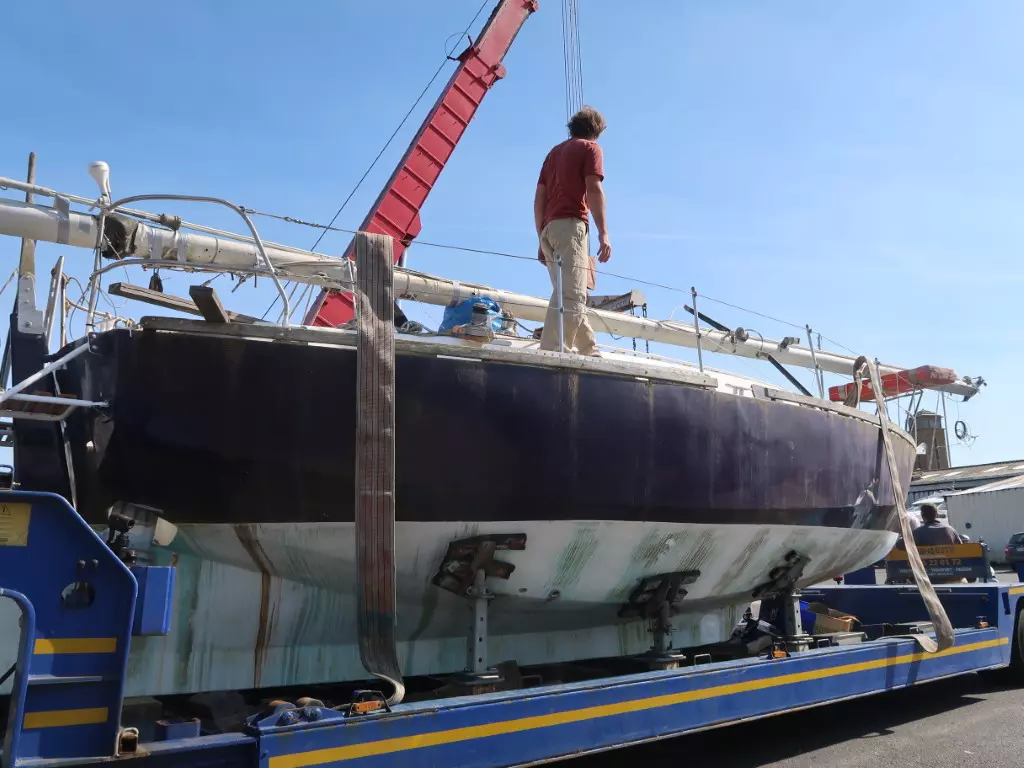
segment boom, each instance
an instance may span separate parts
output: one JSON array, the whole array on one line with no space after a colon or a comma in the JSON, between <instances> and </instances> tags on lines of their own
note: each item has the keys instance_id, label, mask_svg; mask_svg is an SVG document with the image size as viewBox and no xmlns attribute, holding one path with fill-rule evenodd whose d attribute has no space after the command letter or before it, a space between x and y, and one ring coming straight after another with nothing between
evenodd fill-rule
<instances>
[{"instance_id":1,"label":"boom","mask_svg":"<svg viewBox=\"0 0 1024 768\"><path fill-rule=\"evenodd\" d=\"M477 40L458 57L459 65L426 118L405 154L360 227L362 231L391 235L394 239L394 260L399 263L409 245L421 230L420 210L487 92L506 72L501 62L525 21L538 7L537 0L500 0ZM335 327L351 320L354 315L352 294L325 290L321 292L304 321L306 325ZM345 258L354 258L354 239L345 252Z\"/></svg>"}]
</instances>

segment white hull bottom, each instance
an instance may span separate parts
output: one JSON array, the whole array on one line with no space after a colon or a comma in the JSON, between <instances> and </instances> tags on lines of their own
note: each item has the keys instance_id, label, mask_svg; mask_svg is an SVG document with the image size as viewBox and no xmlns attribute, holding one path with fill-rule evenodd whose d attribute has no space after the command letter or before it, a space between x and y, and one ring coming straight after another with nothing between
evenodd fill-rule
<instances>
[{"instance_id":1,"label":"white hull bottom","mask_svg":"<svg viewBox=\"0 0 1024 768\"><path fill-rule=\"evenodd\" d=\"M404 675L453 673L465 669L470 603L430 583L451 541L485 533L527 534L526 550L499 552L498 557L517 566L510 579L487 581L497 598L489 606L489 663L512 659L523 665L636 654L649 650L652 640L645 621L619 619L617 613L642 577L677 571L700 570L673 622L672 646L680 648L725 640L751 601L751 593L792 549L810 557L801 585L810 585L877 560L893 546L895 534L883 531L800 526L714 525L575 521L506 522L502 523L397 523L399 651ZM134 639L128 670L128 695L154 695L297 685L367 678L359 660L354 590L354 526L350 523L181 526L171 539L161 530L162 546L152 548L155 563L175 563L177 570L176 597L170 636ZM11 612L0 626L0 649L12 657L17 645L18 623Z\"/></svg>"}]
</instances>

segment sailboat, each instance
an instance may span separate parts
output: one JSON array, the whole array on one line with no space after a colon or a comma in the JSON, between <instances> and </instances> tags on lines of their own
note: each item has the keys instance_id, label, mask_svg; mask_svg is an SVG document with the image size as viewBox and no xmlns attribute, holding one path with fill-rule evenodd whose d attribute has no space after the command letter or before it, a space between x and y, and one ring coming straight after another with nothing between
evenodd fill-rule
<instances>
[{"instance_id":1,"label":"sailboat","mask_svg":"<svg viewBox=\"0 0 1024 768\"><path fill-rule=\"evenodd\" d=\"M479 556L494 564L488 578L488 657L532 665L706 645L727 639L753 597L770 590L799 588L876 561L893 546L895 504L878 417L863 410L699 364L614 350L598 359L541 351L534 339L491 329L484 339L403 331L395 333L395 546L396 651L403 675L439 675L467 669L467 603ZM128 694L161 695L363 679L357 618L356 423L358 330L312 318L302 326L258 322L194 300L203 320L149 316L126 328L105 328L90 301L89 332L48 356L43 331L17 325L10 331L19 384L0 394L13 422L23 488L61 492L100 530L115 516L132 521L134 556L178 569L172 635L141 638L133 645ZM127 207L147 195L114 202L103 172L98 201L4 178L0 185L50 198L52 205L0 200L0 234L96 250L95 280L116 264L259 275L344 295L355 287L352 261L262 242L255 228L240 236ZM360 230L392 236L395 260L419 231L418 209L498 71L502 56L535 4L503 0L460 65ZM853 375L855 358L801 346L798 339L752 339L740 329L713 329L594 308L589 315L597 331ZM543 320L547 300L395 267L395 297L446 306L483 296L522 320ZM911 436L893 428L897 475L906 488L917 451ZM936 387L970 396L977 387L955 376ZM99 212L71 209L97 203Z\"/></svg>"},{"instance_id":2,"label":"sailboat","mask_svg":"<svg viewBox=\"0 0 1024 768\"><path fill-rule=\"evenodd\" d=\"M699 365L619 352L597 359L537 350L537 341L498 333L485 343L459 336L396 334L396 491L395 558L399 656L404 674L446 674L466 667L466 584L442 578L459 559L458 544L492 542L508 572L490 580L489 654L527 664L642 653L652 646L645 600L666 579L675 585L670 618L671 645L682 648L725 640L757 591L791 571L793 587L816 582L878 560L893 546L894 501L877 417L857 408L780 390L764 382ZM55 378L60 393L74 393L62 421L77 510L99 528L113 510L137 521L131 544L152 562L177 565L178 589L172 637L141 639L128 689L150 695L360 679L354 583L354 498L357 332L353 329L145 317L134 327L98 331L59 350ZM239 271L259 269L261 256L255 244L198 234L187 237L132 219L133 235L121 239L118 264L142 261ZM397 294L447 304L461 295L489 296L520 318L543 318L544 300L398 269ZM0 233L57 241L62 215L52 207L2 201ZM591 309L594 326L637 336L697 344L693 327ZM704 329L699 342L715 349L774 353L792 362L810 352L795 345ZM341 260L310 254L287 277L336 285L352 269ZM70 245L97 243L98 216L70 212ZM27 445L18 460L61 474L65 454ZM893 430L899 477L907 483L917 452L911 436ZM271 263L296 262L296 253L262 246ZM853 365L823 351L814 355L820 366ZM108 240L125 223L108 216Z\"/></svg>"}]
</instances>

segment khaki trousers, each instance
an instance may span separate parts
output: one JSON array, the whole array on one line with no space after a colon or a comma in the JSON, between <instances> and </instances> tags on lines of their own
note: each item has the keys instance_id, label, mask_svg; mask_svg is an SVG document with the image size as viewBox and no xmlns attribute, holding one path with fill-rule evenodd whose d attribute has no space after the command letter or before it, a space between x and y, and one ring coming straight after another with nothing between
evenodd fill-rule
<instances>
[{"instance_id":1,"label":"khaki trousers","mask_svg":"<svg viewBox=\"0 0 1024 768\"><path fill-rule=\"evenodd\" d=\"M576 351L583 355L597 355L596 337L586 315L587 286L589 270L588 235L587 223L576 218L554 219L543 228L541 235L541 246L554 290L556 283L556 254L562 259L562 287L564 352ZM543 350L558 351L558 297L553 291L549 304L539 347Z\"/></svg>"}]
</instances>

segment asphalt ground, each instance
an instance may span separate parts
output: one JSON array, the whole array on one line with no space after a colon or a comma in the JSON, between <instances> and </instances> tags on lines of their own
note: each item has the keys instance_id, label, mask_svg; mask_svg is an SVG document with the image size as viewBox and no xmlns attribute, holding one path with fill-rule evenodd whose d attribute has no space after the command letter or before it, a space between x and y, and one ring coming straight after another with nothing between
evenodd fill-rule
<instances>
[{"instance_id":1,"label":"asphalt ground","mask_svg":"<svg viewBox=\"0 0 1024 768\"><path fill-rule=\"evenodd\" d=\"M627 765L636 768L661 768L694 765L712 768L962 768L973 766L1024 768L1024 690L987 676L972 674L902 690L854 700L580 758L570 763L581 768L608 768ZM1016 582L1013 572L997 572L998 581Z\"/></svg>"},{"instance_id":2,"label":"asphalt ground","mask_svg":"<svg viewBox=\"0 0 1024 768\"><path fill-rule=\"evenodd\" d=\"M625 766L656 768L694 765L716 768L964 768L971 765L995 768L1024 766L1024 736L1020 733L1024 714L1024 689L1003 686L975 673L907 689L826 706L582 758L566 763L586 768Z\"/></svg>"}]
</instances>

